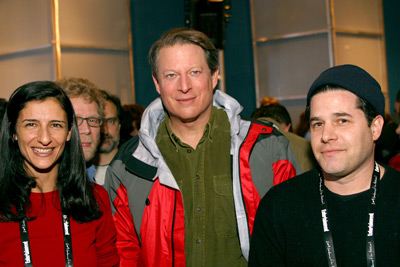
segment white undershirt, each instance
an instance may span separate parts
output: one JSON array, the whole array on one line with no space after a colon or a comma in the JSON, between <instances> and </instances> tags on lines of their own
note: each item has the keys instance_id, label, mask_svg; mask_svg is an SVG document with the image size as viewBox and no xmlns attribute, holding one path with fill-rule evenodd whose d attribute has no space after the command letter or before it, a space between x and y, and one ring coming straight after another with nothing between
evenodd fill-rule
<instances>
[{"instance_id":1,"label":"white undershirt","mask_svg":"<svg viewBox=\"0 0 400 267\"><path fill-rule=\"evenodd\" d=\"M103 186L105 181L105 176L107 168L110 165L102 165L100 166L94 165L96 169L96 173L95 174L94 179L96 182L98 184Z\"/></svg>"}]
</instances>

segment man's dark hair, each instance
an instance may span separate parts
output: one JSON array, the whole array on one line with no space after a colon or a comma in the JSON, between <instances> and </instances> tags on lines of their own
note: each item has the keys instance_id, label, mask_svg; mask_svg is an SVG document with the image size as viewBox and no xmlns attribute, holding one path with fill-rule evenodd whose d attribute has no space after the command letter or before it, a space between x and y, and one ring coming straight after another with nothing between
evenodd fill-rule
<instances>
[{"instance_id":1,"label":"man's dark hair","mask_svg":"<svg viewBox=\"0 0 400 267\"><path fill-rule=\"evenodd\" d=\"M105 90L101 90L101 91L103 94L106 101L111 101L116 107L117 112L117 116L119 123L121 123L122 117L122 109L121 102L118 96L110 94L106 91Z\"/></svg>"},{"instance_id":2,"label":"man's dark hair","mask_svg":"<svg viewBox=\"0 0 400 267\"><path fill-rule=\"evenodd\" d=\"M254 111L251 117L254 119L257 119L263 117L268 117L276 121L281 124L285 124L288 126L292 124L292 121L289 113L285 107L283 105L279 104L271 104L269 105L260 107Z\"/></svg>"},{"instance_id":3,"label":"man's dark hair","mask_svg":"<svg viewBox=\"0 0 400 267\"><path fill-rule=\"evenodd\" d=\"M362 110L364 113L368 123L368 127L370 127L372 122L375 117L379 115L379 114L373 106L368 102L356 95L357 98L356 107ZM312 99L312 97L319 93L330 91L341 90L349 91L345 89L334 85L325 85L316 89L310 97L310 100L306 108L306 116L307 120L310 120L310 106Z\"/></svg>"},{"instance_id":4,"label":"man's dark hair","mask_svg":"<svg viewBox=\"0 0 400 267\"><path fill-rule=\"evenodd\" d=\"M158 40L154 43L149 52L149 63L150 63L153 76L158 80L158 62L160 50L164 47L173 46L179 44L191 44L196 45L202 48L205 53L206 60L212 75L218 69L219 65L218 56L218 52L210 39L203 33L199 31L193 29L187 28L176 28L171 30L166 33Z\"/></svg>"}]
</instances>

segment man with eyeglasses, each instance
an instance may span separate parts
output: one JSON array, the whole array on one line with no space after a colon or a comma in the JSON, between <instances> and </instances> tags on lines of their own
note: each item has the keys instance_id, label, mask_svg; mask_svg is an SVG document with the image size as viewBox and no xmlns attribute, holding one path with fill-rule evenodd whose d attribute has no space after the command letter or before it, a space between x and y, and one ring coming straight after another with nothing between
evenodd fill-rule
<instances>
[{"instance_id":1,"label":"man with eyeglasses","mask_svg":"<svg viewBox=\"0 0 400 267\"><path fill-rule=\"evenodd\" d=\"M66 92L72 103L75 113L79 131L83 151L86 163L88 176L91 181L94 181L94 177L96 170L92 162L93 158L95 157L98 146L100 142L100 133L104 115L104 106L105 98L103 94L93 83L86 79L80 78L69 78L58 81L57 84Z\"/></svg>"},{"instance_id":2,"label":"man with eyeglasses","mask_svg":"<svg viewBox=\"0 0 400 267\"><path fill-rule=\"evenodd\" d=\"M121 119L121 108L120 99L116 96L108 94L106 91L102 90L102 92L105 98L105 105L104 107L105 115L101 129L101 133L100 144L98 148L97 152L93 160L94 165L96 169L94 179L99 185L104 185L106 170L109 164L117 152L120 139Z\"/></svg>"}]
</instances>

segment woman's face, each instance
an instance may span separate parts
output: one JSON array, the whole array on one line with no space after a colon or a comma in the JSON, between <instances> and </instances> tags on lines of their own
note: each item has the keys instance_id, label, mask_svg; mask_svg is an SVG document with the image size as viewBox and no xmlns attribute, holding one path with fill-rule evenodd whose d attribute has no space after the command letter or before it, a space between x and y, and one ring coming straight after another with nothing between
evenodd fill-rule
<instances>
[{"instance_id":1,"label":"woman's face","mask_svg":"<svg viewBox=\"0 0 400 267\"><path fill-rule=\"evenodd\" d=\"M65 143L70 140L71 133L68 129L67 113L62 108L58 101L53 98L49 98L42 101L33 101L26 103L25 107L20 111L16 125L16 132L13 137L17 141L21 153L24 158L26 168L29 174L36 177L41 175L52 174L57 175L58 160L64 151Z\"/></svg>"}]
</instances>

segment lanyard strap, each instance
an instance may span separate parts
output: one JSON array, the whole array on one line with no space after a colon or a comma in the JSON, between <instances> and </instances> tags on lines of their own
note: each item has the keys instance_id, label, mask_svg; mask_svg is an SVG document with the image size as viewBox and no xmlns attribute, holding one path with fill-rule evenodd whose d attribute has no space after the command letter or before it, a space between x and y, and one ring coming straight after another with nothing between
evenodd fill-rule
<instances>
[{"instance_id":1,"label":"lanyard strap","mask_svg":"<svg viewBox=\"0 0 400 267\"><path fill-rule=\"evenodd\" d=\"M376 265L375 255L374 236L374 218L376 206L376 198L377 194L378 184L380 180L380 170L378 165L375 161L373 175L371 181L371 201L368 207L368 219L366 245L367 266L371 267ZM320 173L319 190L320 194L321 206L321 214L323 226L323 233L327 259L330 267L336 267L337 265L332 236L330 222L328 218L328 210L327 203L325 198L324 189L324 181L321 171Z\"/></svg>"},{"instance_id":2,"label":"lanyard strap","mask_svg":"<svg viewBox=\"0 0 400 267\"><path fill-rule=\"evenodd\" d=\"M66 267L73 267L72 249L71 234L70 224L70 220L68 215L62 215L63 230L64 236L64 247L65 251ZM32 262L30 244L29 240L28 227L26 220L24 220L19 223L20 229L22 247L24 263L24 267L33 267Z\"/></svg>"},{"instance_id":3,"label":"lanyard strap","mask_svg":"<svg viewBox=\"0 0 400 267\"><path fill-rule=\"evenodd\" d=\"M73 265L72 251L71 232L69 216L64 214L62 215L63 223L64 241L65 257L66 261L65 263L66 267L72 267Z\"/></svg>"},{"instance_id":4,"label":"lanyard strap","mask_svg":"<svg viewBox=\"0 0 400 267\"><path fill-rule=\"evenodd\" d=\"M24 262L24 266L28 267L32 267L32 261L30 251L29 237L28 232L28 228L26 220L24 220L19 223L20 228L20 232L22 245L23 256Z\"/></svg>"}]
</instances>

